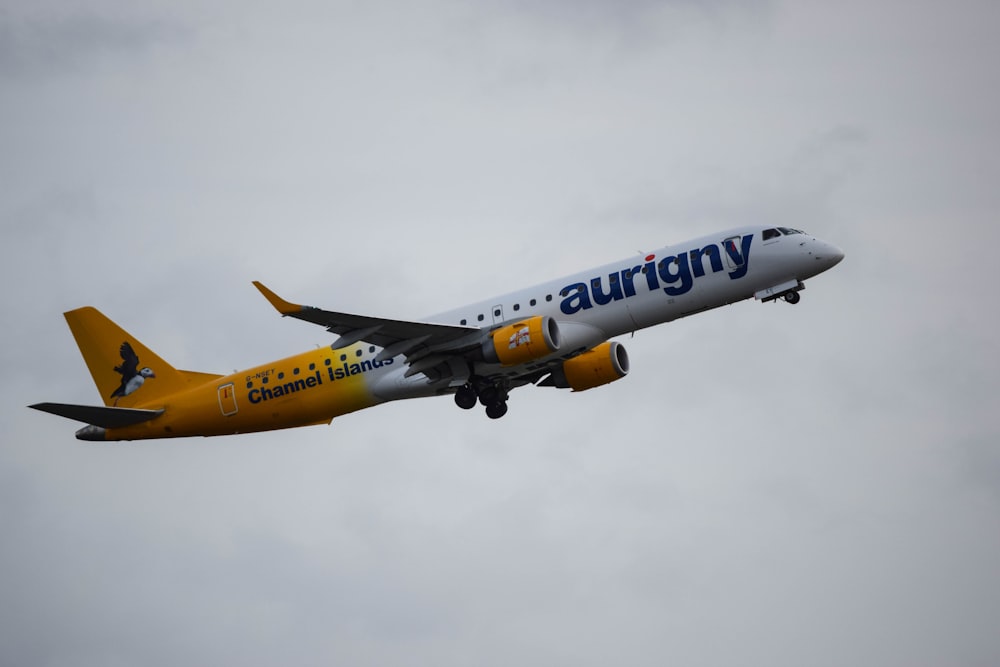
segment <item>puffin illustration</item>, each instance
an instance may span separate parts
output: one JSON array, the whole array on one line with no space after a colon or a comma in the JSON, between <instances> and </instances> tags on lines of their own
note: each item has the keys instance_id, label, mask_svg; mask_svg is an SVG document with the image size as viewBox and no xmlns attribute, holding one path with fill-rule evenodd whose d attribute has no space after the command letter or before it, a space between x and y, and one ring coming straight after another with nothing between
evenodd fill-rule
<instances>
[{"instance_id":1,"label":"puffin illustration","mask_svg":"<svg viewBox=\"0 0 1000 667\"><path fill-rule=\"evenodd\" d=\"M155 378L154 372L148 366L138 370L139 360L131 345L126 341L120 346L120 353L123 363L119 366L115 366L114 370L122 375L122 380L120 385L110 396L115 399L114 404L116 407L119 399L131 394L142 386L146 378Z\"/></svg>"}]
</instances>

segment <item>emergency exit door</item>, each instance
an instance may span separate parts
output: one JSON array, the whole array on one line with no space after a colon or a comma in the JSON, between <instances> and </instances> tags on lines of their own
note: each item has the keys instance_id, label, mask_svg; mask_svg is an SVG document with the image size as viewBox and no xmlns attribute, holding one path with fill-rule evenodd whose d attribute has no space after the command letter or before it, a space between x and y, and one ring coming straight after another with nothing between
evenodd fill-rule
<instances>
[{"instance_id":1,"label":"emergency exit door","mask_svg":"<svg viewBox=\"0 0 1000 667\"><path fill-rule=\"evenodd\" d=\"M233 383L229 383L218 388L218 398L221 411L224 416L231 416L237 413L238 409L236 401L235 391Z\"/></svg>"}]
</instances>

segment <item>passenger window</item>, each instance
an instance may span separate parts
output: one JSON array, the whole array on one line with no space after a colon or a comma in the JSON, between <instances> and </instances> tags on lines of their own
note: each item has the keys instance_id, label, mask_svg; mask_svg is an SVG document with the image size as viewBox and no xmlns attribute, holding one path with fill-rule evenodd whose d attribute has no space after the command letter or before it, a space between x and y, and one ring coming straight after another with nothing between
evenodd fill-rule
<instances>
[{"instance_id":1,"label":"passenger window","mask_svg":"<svg viewBox=\"0 0 1000 667\"><path fill-rule=\"evenodd\" d=\"M467 325L467 319L465 319L463 318L460 322L460 324L464 326Z\"/></svg>"},{"instance_id":2,"label":"passenger window","mask_svg":"<svg viewBox=\"0 0 1000 667\"><path fill-rule=\"evenodd\" d=\"M478 321L482 321L484 320L484 316L483 314L479 314L477 317Z\"/></svg>"},{"instance_id":3,"label":"passenger window","mask_svg":"<svg viewBox=\"0 0 1000 667\"><path fill-rule=\"evenodd\" d=\"M546 295L545 299L547 302L551 302L552 300L552 296L553 295L550 294Z\"/></svg>"},{"instance_id":4,"label":"passenger window","mask_svg":"<svg viewBox=\"0 0 1000 667\"><path fill-rule=\"evenodd\" d=\"M533 298L530 301L530 306L534 307L537 303L537 300Z\"/></svg>"},{"instance_id":5,"label":"passenger window","mask_svg":"<svg viewBox=\"0 0 1000 667\"><path fill-rule=\"evenodd\" d=\"M520 307L520 305L518 304L514 304L513 309L515 311L519 311Z\"/></svg>"}]
</instances>

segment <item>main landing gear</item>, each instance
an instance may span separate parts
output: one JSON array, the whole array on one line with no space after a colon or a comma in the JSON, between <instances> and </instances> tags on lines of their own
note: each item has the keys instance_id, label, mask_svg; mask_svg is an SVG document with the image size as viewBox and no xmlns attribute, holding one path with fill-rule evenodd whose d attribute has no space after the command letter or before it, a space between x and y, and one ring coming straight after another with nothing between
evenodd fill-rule
<instances>
[{"instance_id":1,"label":"main landing gear","mask_svg":"<svg viewBox=\"0 0 1000 667\"><path fill-rule=\"evenodd\" d=\"M492 419L498 419L506 414L508 409L507 403L508 393L507 389L500 385L477 378L473 378L470 382L457 389L454 399L457 406L463 409L472 409L478 402L485 406L487 416Z\"/></svg>"}]
</instances>

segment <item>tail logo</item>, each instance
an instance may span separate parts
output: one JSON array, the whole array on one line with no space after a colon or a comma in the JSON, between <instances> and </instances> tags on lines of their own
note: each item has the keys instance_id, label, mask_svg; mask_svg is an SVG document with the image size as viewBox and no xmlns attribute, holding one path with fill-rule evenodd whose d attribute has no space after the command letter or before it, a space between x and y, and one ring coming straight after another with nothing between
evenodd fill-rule
<instances>
[{"instance_id":1,"label":"tail logo","mask_svg":"<svg viewBox=\"0 0 1000 667\"><path fill-rule=\"evenodd\" d=\"M152 369L148 367L139 368L139 360L131 345L126 340L120 347L121 365L113 367L115 371L122 375L121 385L110 395L115 399L114 404L116 407L119 399L131 394L143 386L146 379L156 377Z\"/></svg>"}]
</instances>

